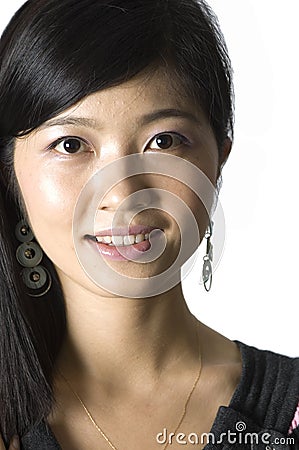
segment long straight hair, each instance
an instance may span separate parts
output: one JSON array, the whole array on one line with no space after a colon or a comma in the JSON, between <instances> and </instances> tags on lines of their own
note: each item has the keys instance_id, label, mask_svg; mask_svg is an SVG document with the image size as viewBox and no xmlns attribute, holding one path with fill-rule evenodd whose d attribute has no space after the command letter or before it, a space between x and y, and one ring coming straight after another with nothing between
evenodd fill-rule
<instances>
[{"instance_id":1,"label":"long straight hair","mask_svg":"<svg viewBox=\"0 0 299 450\"><path fill-rule=\"evenodd\" d=\"M30 132L88 95L129 80L146 68L164 66L178 82L183 92L204 111L214 132L221 158L225 138L233 135L233 95L231 66L225 43L215 16L205 2L197 0L28 0L15 15L5 30L0 41L0 306L0 431L7 441L15 433L22 435L49 414L53 403L52 382L52 370L66 330L66 320L63 296L59 280L52 264L46 257L44 263L53 276L53 286L44 298L37 300L29 297L20 280L20 270L14 258L17 244L13 231L20 217L27 217L14 171L14 147L16 138Z\"/></svg>"}]
</instances>

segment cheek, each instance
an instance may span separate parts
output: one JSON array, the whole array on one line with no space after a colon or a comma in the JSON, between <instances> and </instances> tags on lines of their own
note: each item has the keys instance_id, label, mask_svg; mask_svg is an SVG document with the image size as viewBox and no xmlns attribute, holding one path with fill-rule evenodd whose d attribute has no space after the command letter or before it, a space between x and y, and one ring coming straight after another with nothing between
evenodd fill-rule
<instances>
[{"instance_id":1,"label":"cheek","mask_svg":"<svg viewBox=\"0 0 299 450\"><path fill-rule=\"evenodd\" d=\"M207 210L209 206L203 196L195 194L194 191L185 185L178 183L175 189L169 186L169 190L175 193L180 198L181 202L178 203L177 210L177 217L181 226L181 232L190 239L196 240L199 245L197 233L199 233L199 239L202 240L209 222L209 215Z\"/></svg>"},{"instance_id":2,"label":"cheek","mask_svg":"<svg viewBox=\"0 0 299 450\"><path fill-rule=\"evenodd\" d=\"M65 179L46 175L41 177L34 173L30 176L25 176L21 175L19 182L27 210L32 226L40 221L44 221L46 223L63 219L63 222L70 220L68 212L72 209L72 205L75 200L75 194L68 185Z\"/></svg>"},{"instance_id":3,"label":"cheek","mask_svg":"<svg viewBox=\"0 0 299 450\"><path fill-rule=\"evenodd\" d=\"M174 219L178 218L177 222L181 224L181 232L188 234L192 228L191 224L195 220L197 224L195 224L200 236L201 241L209 224L209 218L215 199L216 195L214 173L214 165L195 164L193 159L193 170L187 173L182 174L181 181L173 179L168 177L163 179L159 182L159 187L175 195L174 202L171 202L172 211L174 211Z\"/></svg>"},{"instance_id":4,"label":"cheek","mask_svg":"<svg viewBox=\"0 0 299 450\"><path fill-rule=\"evenodd\" d=\"M73 213L78 195L82 186L63 174L56 173L49 167L45 170L41 167L36 166L34 170L19 170L17 176L22 195L28 215L29 221L36 238L44 250L53 262L59 257L59 252L63 252L66 247L72 247L72 223Z\"/></svg>"}]
</instances>

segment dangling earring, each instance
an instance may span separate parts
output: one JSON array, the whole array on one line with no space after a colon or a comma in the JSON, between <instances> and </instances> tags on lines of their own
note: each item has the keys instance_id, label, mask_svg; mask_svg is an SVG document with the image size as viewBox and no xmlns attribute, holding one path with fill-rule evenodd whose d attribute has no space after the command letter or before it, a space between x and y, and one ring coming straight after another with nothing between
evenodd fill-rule
<instances>
[{"instance_id":1,"label":"dangling earring","mask_svg":"<svg viewBox=\"0 0 299 450\"><path fill-rule=\"evenodd\" d=\"M204 285L205 288L207 292L210 291L212 283L212 264L211 264L213 260L213 246L211 242L211 238L213 230L214 222L212 221L211 220L208 228L205 234L205 237L207 240L206 254L203 258L204 262L202 272L202 277Z\"/></svg>"},{"instance_id":2,"label":"dangling earring","mask_svg":"<svg viewBox=\"0 0 299 450\"><path fill-rule=\"evenodd\" d=\"M32 242L34 236L29 226L25 221L22 221L17 224L15 231L16 238L21 242L16 251L16 256L17 260L22 267L21 276L24 283L32 292L28 292L28 295L32 297L40 297L46 294L50 290L52 283L51 277L47 269L39 264L43 258L43 253L41 248L36 242Z\"/></svg>"}]
</instances>

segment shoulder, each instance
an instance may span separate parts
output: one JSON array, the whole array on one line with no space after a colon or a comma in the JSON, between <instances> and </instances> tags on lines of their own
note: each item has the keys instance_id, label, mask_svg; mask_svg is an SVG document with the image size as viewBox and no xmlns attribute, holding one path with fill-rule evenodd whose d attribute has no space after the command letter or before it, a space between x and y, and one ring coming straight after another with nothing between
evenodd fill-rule
<instances>
[{"instance_id":1,"label":"shoulder","mask_svg":"<svg viewBox=\"0 0 299 450\"><path fill-rule=\"evenodd\" d=\"M269 427L273 427L284 434L288 433L290 426L295 415L299 400L299 358L291 357L268 350L262 350L235 340L239 347L242 358L242 378L239 386L232 401L232 406L246 415L254 415L253 419L262 424Z\"/></svg>"},{"instance_id":2,"label":"shoulder","mask_svg":"<svg viewBox=\"0 0 299 450\"><path fill-rule=\"evenodd\" d=\"M240 381L228 407L220 407L212 430L215 436L220 438L223 445L219 447L227 450L235 448L228 439L232 429L238 435L238 442L252 443L250 445L243 444L244 450L259 450L267 448L278 450L299 450L299 430L297 426L294 430L289 430L294 420L299 398L299 359L290 357L267 350L262 350L238 341L234 341L239 348L242 359L242 373ZM211 446L207 446L207 450L215 449Z\"/></svg>"},{"instance_id":3,"label":"shoulder","mask_svg":"<svg viewBox=\"0 0 299 450\"><path fill-rule=\"evenodd\" d=\"M292 357L288 356L268 350L259 349L239 341L235 341L240 350L243 364L243 368L248 378L249 376L255 384L265 386L274 387L279 390L283 390L288 391L293 390L294 394L299 394L299 357Z\"/></svg>"}]
</instances>

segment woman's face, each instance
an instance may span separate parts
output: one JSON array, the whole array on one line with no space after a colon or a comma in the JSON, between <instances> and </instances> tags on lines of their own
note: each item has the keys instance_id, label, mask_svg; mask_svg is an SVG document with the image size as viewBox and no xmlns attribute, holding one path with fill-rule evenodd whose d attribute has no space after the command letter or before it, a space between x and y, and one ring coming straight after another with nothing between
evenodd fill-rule
<instances>
[{"instance_id":1,"label":"woman's face","mask_svg":"<svg viewBox=\"0 0 299 450\"><path fill-rule=\"evenodd\" d=\"M84 219L99 187L97 183L90 184L85 193L84 202L77 216L79 234L76 240L86 252L101 258L111 269L124 276L147 279L161 273L172 265L180 251L181 233L188 233L188 223L184 222L184 209L178 206L175 212L169 210L169 204L163 206L163 192L169 193L182 204L189 208L197 222L201 240L208 225L208 216L200 199L183 181L186 177L182 170L182 181L173 178L163 170L159 172L159 155L173 155L191 163L206 175L215 187L219 165L216 140L204 114L189 101L161 70L152 74L143 74L123 84L93 94L44 124L29 135L17 140L15 150L15 172L33 231L42 248L55 265L62 282L76 285L95 293L103 294L103 289L90 280L78 260L73 239L73 216L79 196L87 182L95 175L99 181L98 173L107 165L129 155L154 155L158 173L144 173L126 177L126 162L114 168L121 169L121 181L108 192L94 210L94 229L89 229ZM161 255L153 261L146 263L137 260L129 250L136 247L141 255L154 245L156 229L163 231L167 244ZM138 214L134 208L134 202L121 205L127 197L139 191L151 194L138 201ZM112 233L111 227L117 211L119 228ZM160 196L160 207L151 206L151 200ZM119 253L112 243L122 245L124 251ZM110 242L110 234L116 234L115 241ZM157 233L157 246L162 236ZM129 234L125 239L121 234Z\"/></svg>"}]
</instances>

